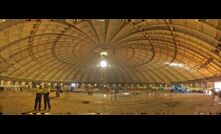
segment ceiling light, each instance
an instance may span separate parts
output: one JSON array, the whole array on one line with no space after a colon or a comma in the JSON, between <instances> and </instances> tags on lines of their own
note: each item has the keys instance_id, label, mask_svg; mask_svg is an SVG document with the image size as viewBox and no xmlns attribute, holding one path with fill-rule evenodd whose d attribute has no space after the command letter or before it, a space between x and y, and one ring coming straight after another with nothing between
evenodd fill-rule
<instances>
[{"instance_id":1,"label":"ceiling light","mask_svg":"<svg viewBox=\"0 0 221 134\"><path fill-rule=\"evenodd\" d=\"M100 19L99 21L106 21L104 19Z\"/></svg>"},{"instance_id":2,"label":"ceiling light","mask_svg":"<svg viewBox=\"0 0 221 134\"><path fill-rule=\"evenodd\" d=\"M105 51L103 51L99 54L102 56L107 56L108 53Z\"/></svg>"},{"instance_id":3,"label":"ceiling light","mask_svg":"<svg viewBox=\"0 0 221 134\"><path fill-rule=\"evenodd\" d=\"M107 66L107 61L103 60L100 62L100 66L103 68L106 68Z\"/></svg>"},{"instance_id":4,"label":"ceiling light","mask_svg":"<svg viewBox=\"0 0 221 134\"><path fill-rule=\"evenodd\" d=\"M214 88L215 93L216 92L219 92L219 88Z\"/></svg>"},{"instance_id":5,"label":"ceiling light","mask_svg":"<svg viewBox=\"0 0 221 134\"><path fill-rule=\"evenodd\" d=\"M174 63L164 62L164 64L168 64L170 66L183 67L183 64L178 63Z\"/></svg>"},{"instance_id":6,"label":"ceiling light","mask_svg":"<svg viewBox=\"0 0 221 134\"><path fill-rule=\"evenodd\" d=\"M71 87L75 87L76 86L74 82L73 84L72 82Z\"/></svg>"},{"instance_id":7,"label":"ceiling light","mask_svg":"<svg viewBox=\"0 0 221 134\"><path fill-rule=\"evenodd\" d=\"M218 91L221 90L221 82L214 82L214 87L216 92L220 92Z\"/></svg>"},{"instance_id":8,"label":"ceiling light","mask_svg":"<svg viewBox=\"0 0 221 134\"><path fill-rule=\"evenodd\" d=\"M164 62L164 64L166 64L172 67L179 67L187 70L191 68L190 67L184 64L178 63L174 63Z\"/></svg>"},{"instance_id":9,"label":"ceiling light","mask_svg":"<svg viewBox=\"0 0 221 134\"><path fill-rule=\"evenodd\" d=\"M171 63L168 65L172 66L183 67L183 64L175 63Z\"/></svg>"},{"instance_id":10,"label":"ceiling light","mask_svg":"<svg viewBox=\"0 0 221 134\"><path fill-rule=\"evenodd\" d=\"M1 21L5 22L7 20L4 19Z\"/></svg>"}]
</instances>

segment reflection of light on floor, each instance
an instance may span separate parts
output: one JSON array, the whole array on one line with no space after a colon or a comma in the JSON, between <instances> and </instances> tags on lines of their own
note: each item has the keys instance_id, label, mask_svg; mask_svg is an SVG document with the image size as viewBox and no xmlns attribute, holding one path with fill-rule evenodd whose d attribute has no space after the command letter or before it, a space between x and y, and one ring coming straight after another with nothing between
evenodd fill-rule
<instances>
[{"instance_id":1,"label":"reflection of light on floor","mask_svg":"<svg viewBox=\"0 0 221 134\"><path fill-rule=\"evenodd\" d=\"M123 93L123 95L129 95L131 93Z\"/></svg>"},{"instance_id":2,"label":"reflection of light on floor","mask_svg":"<svg viewBox=\"0 0 221 134\"><path fill-rule=\"evenodd\" d=\"M208 95L212 95L212 91L210 91L209 90Z\"/></svg>"}]
</instances>

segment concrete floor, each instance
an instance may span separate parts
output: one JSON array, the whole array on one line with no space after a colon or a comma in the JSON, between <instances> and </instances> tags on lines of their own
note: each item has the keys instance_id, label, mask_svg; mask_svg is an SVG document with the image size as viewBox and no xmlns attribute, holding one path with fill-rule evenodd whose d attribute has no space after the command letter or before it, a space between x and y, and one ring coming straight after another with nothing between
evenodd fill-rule
<instances>
[{"instance_id":1,"label":"concrete floor","mask_svg":"<svg viewBox=\"0 0 221 134\"><path fill-rule=\"evenodd\" d=\"M139 114L156 115L188 115L209 114L217 114L221 113L221 104L219 99L215 99L211 96L203 94L195 93L180 94L162 93L156 94L144 92L137 95L124 95L120 93L115 96L114 94L95 94L89 95L86 93L68 93L66 92L62 93L60 97L55 97L55 92L50 93L52 109L51 108L50 114L60 115L67 115L71 114L82 115L100 114L109 115L135 115ZM28 92L17 92L7 91L5 92L0 92L0 111L4 115L15 115L25 113L25 114L33 112L35 94ZM44 112L43 110L39 112ZM43 102L42 105L43 108Z\"/></svg>"}]
</instances>

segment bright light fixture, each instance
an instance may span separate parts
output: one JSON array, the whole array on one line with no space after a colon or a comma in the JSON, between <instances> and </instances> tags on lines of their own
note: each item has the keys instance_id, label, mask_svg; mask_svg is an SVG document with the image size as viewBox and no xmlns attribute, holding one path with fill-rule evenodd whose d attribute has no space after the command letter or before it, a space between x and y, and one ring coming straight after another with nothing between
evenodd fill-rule
<instances>
[{"instance_id":1,"label":"bright light fixture","mask_svg":"<svg viewBox=\"0 0 221 134\"><path fill-rule=\"evenodd\" d=\"M105 51L103 51L99 54L102 56L107 56L108 53Z\"/></svg>"},{"instance_id":2,"label":"bright light fixture","mask_svg":"<svg viewBox=\"0 0 221 134\"><path fill-rule=\"evenodd\" d=\"M187 70L190 69L187 65L179 63L174 63L164 62L164 64L166 64L172 67L179 67Z\"/></svg>"},{"instance_id":3,"label":"bright light fixture","mask_svg":"<svg viewBox=\"0 0 221 134\"><path fill-rule=\"evenodd\" d=\"M183 64L175 63L171 63L168 65L172 66L183 67L184 65Z\"/></svg>"},{"instance_id":4,"label":"bright light fixture","mask_svg":"<svg viewBox=\"0 0 221 134\"><path fill-rule=\"evenodd\" d=\"M5 22L7 20L4 19L1 21Z\"/></svg>"},{"instance_id":5,"label":"bright light fixture","mask_svg":"<svg viewBox=\"0 0 221 134\"><path fill-rule=\"evenodd\" d=\"M106 68L107 66L107 61L103 60L100 62L100 66L103 68Z\"/></svg>"},{"instance_id":6,"label":"bright light fixture","mask_svg":"<svg viewBox=\"0 0 221 134\"><path fill-rule=\"evenodd\" d=\"M214 82L214 88L221 90L221 82Z\"/></svg>"},{"instance_id":7,"label":"bright light fixture","mask_svg":"<svg viewBox=\"0 0 221 134\"><path fill-rule=\"evenodd\" d=\"M73 83L72 82L71 87L75 87L75 83Z\"/></svg>"},{"instance_id":8,"label":"bright light fixture","mask_svg":"<svg viewBox=\"0 0 221 134\"><path fill-rule=\"evenodd\" d=\"M214 88L215 92L219 92L219 88L215 88L215 90Z\"/></svg>"}]
</instances>

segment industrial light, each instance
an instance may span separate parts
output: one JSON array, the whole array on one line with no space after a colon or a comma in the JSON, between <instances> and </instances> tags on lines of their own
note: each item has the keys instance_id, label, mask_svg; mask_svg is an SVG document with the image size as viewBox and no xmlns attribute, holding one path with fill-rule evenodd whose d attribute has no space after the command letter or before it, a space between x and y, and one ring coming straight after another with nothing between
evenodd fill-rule
<instances>
[{"instance_id":1,"label":"industrial light","mask_svg":"<svg viewBox=\"0 0 221 134\"><path fill-rule=\"evenodd\" d=\"M219 88L215 88L215 90L214 88L215 92L219 92Z\"/></svg>"},{"instance_id":2,"label":"industrial light","mask_svg":"<svg viewBox=\"0 0 221 134\"><path fill-rule=\"evenodd\" d=\"M76 86L74 82L73 84L72 82L71 87L75 87Z\"/></svg>"},{"instance_id":3,"label":"industrial light","mask_svg":"<svg viewBox=\"0 0 221 134\"><path fill-rule=\"evenodd\" d=\"M190 69L187 65L179 63L174 63L164 62L164 64L166 64L172 67L179 67L187 70Z\"/></svg>"},{"instance_id":4,"label":"industrial light","mask_svg":"<svg viewBox=\"0 0 221 134\"><path fill-rule=\"evenodd\" d=\"M103 51L99 54L102 56L107 56L108 53L105 51Z\"/></svg>"},{"instance_id":5,"label":"industrial light","mask_svg":"<svg viewBox=\"0 0 221 134\"><path fill-rule=\"evenodd\" d=\"M216 92L220 92L221 90L221 82L214 82L214 91Z\"/></svg>"},{"instance_id":6,"label":"industrial light","mask_svg":"<svg viewBox=\"0 0 221 134\"><path fill-rule=\"evenodd\" d=\"M220 90L221 90L221 82L214 82L214 88L216 88Z\"/></svg>"},{"instance_id":7,"label":"industrial light","mask_svg":"<svg viewBox=\"0 0 221 134\"><path fill-rule=\"evenodd\" d=\"M107 61L103 60L100 62L100 66L103 68L106 68L107 66Z\"/></svg>"},{"instance_id":8,"label":"industrial light","mask_svg":"<svg viewBox=\"0 0 221 134\"><path fill-rule=\"evenodd\" d=\"M171 63L168 65L172 66L183 67L184 65L183 64L175 63Z\"/></svg>"}]
</instances>

